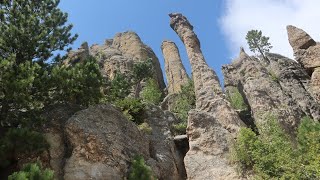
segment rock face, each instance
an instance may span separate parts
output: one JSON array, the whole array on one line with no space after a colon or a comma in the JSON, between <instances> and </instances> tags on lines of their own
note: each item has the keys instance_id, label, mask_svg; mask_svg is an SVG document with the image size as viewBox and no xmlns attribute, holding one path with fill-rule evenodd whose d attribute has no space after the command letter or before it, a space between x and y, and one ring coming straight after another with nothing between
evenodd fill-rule
<instances>
[{"instance_id":1,"label":"rock face","mask_svg":"<svg viewBox=\"0 0 320 180\"><path fill-rule=\"evenodd\" d=\"M193 27L186 18L181 14L170 14L171 19L170 24L172 28L178 35L185 45L190 62L192 67L192 71L195 88L196 100L196 109L189 112L187 132L190 148L184 160L188 179L239 179L235 169L232 165L228 163L227 157L229 153L229 148L240 127L244 125L236 112L230 107L230 103L225 99L217 75L213 70L209 68L205 61L204 57L201 51L199 39L193 31Z\"/></svg>"},{"instance_id":2,"label":"rock face","mask_svg":"<svg viewBox=\"0 0 320 180\"><path fill-rule=\"evenodd\" d=\"M98 46L100 45L93 45L90 49L90 54L97 58L102 66L102 73L106 75L112 79L114 76L116 71L123 73L127 73L131 71L134 64L141 61L145 61L151 58L155 70L154 79L156 79L161 90L165 88L165 84L163 78L163 76L159 61L152 49L143 43L138 35L134 32L128 31L129 32L120 33L116 34L114 38L106 40L104 45Z\"/></svg>"},{"instance_id":3,"label":"rock face","mask_svg":"<svg viewBox=\"0 0 320 180\"><path fill-rule=\"evenodd\" d=\"M309 93L310 85L309 77L305 70L296 62L280 55L274 54L267 54L270 64L265 64L257 58L248 56L242 49L238 58L233 61L230 65L223 66L222 70L225 78L225 88L227 92L234 88L238 90L243 97L244 101L249 108L256 123L263 124L271 118L275 118L280 121L280 122L288 133L292 133L299 124L302 117L306 115L318 120L320 117L320 107L315 101Z\"/></svg>"},{"instance_id":4,"label":"rock face","mask_svg":"<svg viewBox=\"0 0 320 180\"><path fill-rule=\"evenodd\" d=\"M69 63L73 64L79 62L83 62L89 55L89 47L87 42L85 42L80 46L81 47L77 49L79 50L74 51L70 51L68 54L67 61L63 62L66 64L70 64Z\"/></svg>"},{"instance_id":5,"label":"rock face","mask_svg":"<svg viewBox=\"0 0 320 180\"><path fill-rule=\"evenodd\" d=\"M311 90L314 98L319 102L320 98L320 72L319 74L320 68L320 43L316 42L304 31L303 30L293 26L289 25L288 27L287 25L288 38L291 46L292 46L296 60L305 68L311 77Z\"/></svg>"},{"instance_id":6,"label":"rock face","mask_svg":"<svg viewBox=\"0 0 320 180\"><path fill-rule=\"evenodd\" d=\"M47 108L47 109L43 115L50 124L48 124L44 135L46 139L50 146L48 151L50 158L50 168L54 171L56 179L61 180L63 179L65 159L67 155L67 143L64 130L64 126L68 119L78 111L82 110L79 106L75 105L55 105L57 106Z\"/></svg>"},{"instance_id":7,"label":"rock face","mask_svg":"<svg viewBox=\"0 0 320 180\"><path fill-rule=\"evenodd\" d=\"M154 74L154 78L157 82L161 90L165 89L165 85L162 72L159 61L152 49L143 43L140 38L135 32L128 31L126 32L116 34L113 39L107 39L103 45L99 45L95 44L89 48L87 43L83 43L79 49L75 51L71 51L68 55L68 60L64 63L68 64L72 64L83 61L87 56L91 55L98 59L101 66L101 70L102 74L112 79L115 75L116 72L124 73L125 74L131 72L134 64L138 62L145 61L151 59L155 70Z\"/></svg>"},{"instance_id":8,"label":"rock face","mask_svg":"<svg viewBox=\"0 0 320 180\"><path fill-rule=\"evenodd\" d=\"M165 68L168 85L167 89L169 94L179 93L181 91L181 87L187 83L189 79L180 57L179 51L175 43L170 41L163 41L161 47L165 62Z\"/></svg>"},{"instance_id":9,"label":"rock face","mask_svg":"<svg viewBox=\"0 0 320 180\"><path fill-rule=\"evenodd\" d=\"M124 117L123 114L110 105L98 105L76 113L73 117L69 119L65 128L70 148L71 149L70 156L66 161L64 169L64 179L69 180L77 179L81 180L92 179L122 179L126 178L129 172L132 159L136 155L142 155L146 161L151 167L157 178L162 179L182 179L185 175L181 157L175 148L172 137L170 136L169 123L175 121L173 114L163 112L157 107L150 107L147 111L146 118L153 130L151 135L147 136L139 130L135 124Z\"/></svg>"}]
</instances>

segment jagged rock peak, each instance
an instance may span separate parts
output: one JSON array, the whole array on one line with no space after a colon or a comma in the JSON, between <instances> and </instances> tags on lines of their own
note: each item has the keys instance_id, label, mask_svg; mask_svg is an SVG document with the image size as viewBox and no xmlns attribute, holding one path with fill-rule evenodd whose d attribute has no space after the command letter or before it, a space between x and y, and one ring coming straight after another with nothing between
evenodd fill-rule
<instances>
[{"instance_id":1,"label":"jagged rock peak","mask_svg":"<svg viewBox=\"0 0 320 180\"><path fill-rule=\"evenodd\" d=\"M163 41L161 47L165 62L165 70L168 83L168 88L167 86L168 92L169 94L178 93L181 91L182 86L187 84L189 79L184 66L183 65L180 56L179 51L175 43L171 41Z\"/></svg>"},{"instance_id":2,"label":"jagged rock peak","mask_svg":"<svg viewBox=\"0 0 320 180\"><path fill-rule=\"evenodd\" d=\"M288 37L290 45L294 48L292 49L306 49L312 46L316 45L316 43L309 34L308 34L303 30L294 26L290 25L288 25L287 28Z\"/></svg>"},{"instance_id":3,"label":"jagged rock peak","mask_svg":"<svg viewBox=\"0 0 320 180\"><path fill-rule=\"evenodd\" d=\"M316 42L303 30L293 26L287 26L289 42L292 47L294 52L295 58L307 71L308 73L311 77L311 91L314 98L318 101L320 101L320 43Z\"/></svg>"},{"instance_id":4,"label":"jagged rock peak","mask_svg":"<svg viewBox=\"0 0 320 180\"><path fill-rule=\"evenodd\" d=\"M245 58L249 56L245 51L243 47L240 47L239 59L240 58L241 59Z\"/></svg>"}]
</instances>

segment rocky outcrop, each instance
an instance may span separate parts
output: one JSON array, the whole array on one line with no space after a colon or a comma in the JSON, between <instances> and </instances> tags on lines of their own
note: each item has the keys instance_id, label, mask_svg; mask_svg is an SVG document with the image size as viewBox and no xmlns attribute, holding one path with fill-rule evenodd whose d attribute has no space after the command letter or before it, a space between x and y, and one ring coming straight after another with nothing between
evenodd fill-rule
<instances>
[{"instance_id":1,"label":"rocky outcrop","mask_svg":"<svg viewBox=\"0 0 320 180\"><path fill-rule=\"evenodd\" d=\"M169 94L179 93L181 91L181 87L187 83L189 79L180 57L179 51L175 43L170 41L163 41L161 47L165 62L165 69L167 80L168 85L167 89Z\"/></svg>"},{"instance_id":2,"label":"rocky outcrop","mask_svg":"<svg viewBox=\"0 0 320 180\"><path fill-rule=\"evenodd\" d=\"M55 178L59 180L63 179L64 171L63 169L65 164L65 159L67 155L67 143L64 131L64 126L66 121L78 111L82 110L79 106L75 105L57 105L48 108L43 115L48 122L51 122L47 126L44 131L44 135L47 141L50 145L48 151L50 159L49 164L50 162L50 168L55 172Z\"/></svg>"},{"instance_id":3,"label":"rocky outcrop","mask_svg":"<svg viewBox=\"0 0 320 180\"><path fill-rule=\"evenodd\" d=\"M231 165L227 159L229 152L229 148L239 129L243 124L238 115L231 107L229 102L225 98L218 78L215 72L210 68L209 68L201 51L199 39L193 31L193 27L186 18L181 14L170 14L171 19L170 24L172 28L178 35L185 45L190 62L192 67L192 71L195 88L196 100L196 109L189 112L187 132L190 148L184 160L187 173L188 179L238 179L238 178L235 168Z\"/></svg>"},{"instance_id":4,"label":"rocky outcrop","mask_svg":"<svg viewBox=\"0 0 320 180\"><path fill-rule=\"evenodd\" d=\"M233 61L230 65L223 66L222 70L225 78L225 88L227 92L235 88L239 91L252 114L255 122L261 125L272 118L274 118L281 122L286 131L292 135L295 129L299 124L302 117L306 115L318 120L320 117L320 109L318 104L314 100L308 91L310 84L309 77L305 70L296 62L280 55L274 54L268 54L266 55L270 61L270 64L265 64L257 58L248 56L242 48L239 57Z\"/></svg>"},{"instance_id":5,"label":"rocky outcrop","mask_svg":"<svg viewBox=\"0 0 320 180\"><path fill-rule=\"evenodd\" d=\"M63 62L65 63L64 64L68 65L69 64L74 64L79 62L83 62L90 54L89 53L89 47L87 42L83 42L85 43L81 44L80 48L78 48L78 49L74 51L70 51L68 54L67 60Z\"/></svg>"},{"instance_id":6,"label":"rocky outcrop","mask_svg":"<svg viewBox=\"0 0 320 180\"><path fill-rule=\"evenodd\" d=\"M127 177L129 173L131 163L134 156L138 155L142 155L153 171L155 176L159 179L172 179L177 180L182 179L185 175L181 157L175 147L173 142L173 138L170 134L169 123L175 121L174 117L171 113L161 111L160 107L151 106L146 111L146 120L152 129L152 135L147 135L140 131L134 123L126 119L121 112L109 105L98 105L76 113L72 118L68 120L65 128L70 148L70 156L66 161L64 169L64 179L111 179L123 179Z\"/></svg>"},{"instance_id":7,"label":"rocky outcrop","mask_svg":"<svg viewBox=\"0 0 320 180\"><path fill-rule=\"evenodd\" d=\"M291 46L292 46L296 60L305 68L311 77L311 91L315 99L319 102L320 98L320 47L320 43L315 42L310 35L309 35L304 31L303 30L293 26L289 25L288 27L287 25L288 38Z\"/></svg>"},{"instance_id":8,"label":"rocky outcrop","mask_svg":"<svg viewBox=\"0 0 320 180\"><path fill-rule=\"evenodd\" d=\"M90 55L96 58L99 62L101 69L102 74L110 79L114 77L116 72L127 74L131 72L135 63L151 59L153 64L154 70L154 78L157 82L161 90L165 89L165 85L162 72L159 61L153 50L142 42L140 38L136 33L131 31L116 34L113 39L107 39L103 45L99 45L95 44L89 48L87 43L83 43L79 49L74 51L70 51L67 59L63 64L73 64L84 61Z\"/></svg>"},{"instance_id":9,"label":"rocky outcrop","mask_svg":"<svg viewBox=\"0 0 320 180\"><path fill-rule=\"evenodd\" d=\"M156 79L161 90L165 88L165 84L163 78L163 76L159 61L152 49L143 43L140 38L136 33L129 31L125 32L116 34L114 38L106 40L104 45L93 45L90 49L90 54L98 59L102 67L102 73L106 75L112 80L116 72L125 73L132 71L133 64L141 61L145 61L151 59L155 70L154 75L154 79Z\"/></svg>"}]
</instances>

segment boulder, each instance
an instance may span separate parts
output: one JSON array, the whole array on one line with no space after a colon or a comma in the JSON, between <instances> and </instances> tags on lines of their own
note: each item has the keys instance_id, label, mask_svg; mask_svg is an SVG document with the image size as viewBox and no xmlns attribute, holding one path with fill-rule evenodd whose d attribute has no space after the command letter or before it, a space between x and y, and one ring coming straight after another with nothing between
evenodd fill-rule
<instances>
[{"instance_id":1,"label":"boulder","mask_svg":"<svg viewBox=\"0 0 320 180\"><path fill-rule=\"evenodd\" d=\"M183 162L183 158L180 154L173 141L170 130L170 124L176 121L173 115L166 111L162 111L158 106L148 106L145 113L144 117L152 129L152 133L148 135L138 129L137 125L125 118L125 116L111 105L96 105L77 113L68 120L65 127L69 150L70 152L64 167L64 179L120 179L126 179L130 173L131 163L135 155L139 155L143 156L147 164L151 167L156 178L161 179L177 180L184 179L185 173Z\"/></svg>"}]
</instances>

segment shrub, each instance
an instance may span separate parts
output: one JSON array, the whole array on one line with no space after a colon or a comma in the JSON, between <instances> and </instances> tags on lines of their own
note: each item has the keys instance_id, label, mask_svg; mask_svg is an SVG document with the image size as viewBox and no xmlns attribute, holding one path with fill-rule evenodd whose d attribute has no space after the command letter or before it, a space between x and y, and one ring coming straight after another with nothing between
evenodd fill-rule
<instances>
[{"instance_id":1,"label":"shrub","mask_svg":"<svg viewBox=\"0 0 320 180\"><path fill-rule=\"evenodd\" d=\"M113 102L118 100L126 98L130 93L130 91L132 84L130 81L129 77L125 75L120 73L116 73L114 78L111 82L110 84L110 88L108 93L108 97L109 101Z\"/></svg>"},{"instance_id":2,"label":"shrub","mask_svg":"<svg viewBox=\"0 0 320 180\"><path fill-rule=\"evenodd\" d=\"M67 67L62 65L62 66L57 65L53 67L50 77L51 91L52 100L60 102L69 102L78 104L86 106L99 103L104 96L102 92L102 87L104 84L104 80L100 71L98 63L96 59L92 57L88 57L84 62L78 63L74 66Z\"/></svg>"},{"instance_id":3,"label":"shrub","mask_svg":"<svg viewBox=\"0 0 320 180\"><path fill-rule=\"evenodd\" d=\"M229 88L228 94L228 98L231 104L231 106L237 110L247 110L248 108L244 101L244 100L241 94L237 88L235 87L230 89Z\"/></svg>"},{"instance_id":4,"label":"shrub","mask_svg":"<svg viewBox=\"0 0 320 180\"><path fill-rule=\"evenodd\" d=\"M152 134L152 129L148 123L145 122L143 123L139 125L138 124L138 128L141 132L142 131L147 134Z\"/></svg>"},{"instance_id":5,"label":"shrub","mask_svg":"<svg viewBox=\"0 0 320 180\"><path fill-rule=\"evenodd\" d=\"M185 134L186 133L187 123L188 122L181 122L177 124L175 124L173 125L173 129L176 134Z\"/></svg>"},{"instance_id":6,"label":"shrub","mask_svg":"<svg viewBox=\"0 0 320 180\"><path fill-rule=\"evenodd\" d=\"M159 88L155 80L150 78L147 82L145 87L143 89L141 93L141 97L143 101L157 105L161 102L162 93Z\"/></svg>"},{"instance_id":7,"label":"shrub","mask_svg":"<svg viewBox=\"0 0 320 180\"><path fill-rule=\"evenodd\" d=\"M128 119L134 122L139 125L139 124L143 123L143 119L142 117L144 112L144 108L145 106L141 101L140 99L133 98L129 98L129 97L124 99L116 101L115 105L119 108L121 109L121 110Z\"/></svg>"},{"instance_id":8,"label":"shrub","mask_svg":"<svg viewBox=\"0 0 320 180\"><path fill-rule=\"evenodd\" d=\"M279 82L279 78L274 72L270 71L269 73L272 81L277 82Z\"/></svg>"},{"instance_id":9,"label":"shrub","mask_svg":"<svg viewBox=\"0 0 320 180\"><path fill-rule=\"evenodd\" d=\"M173 111L179 119L181 121L178 123L173 125L173 130L177 132L174 133L181 134L185 134L187 125L188 113L191 109L195 108L195 102L196 98L195 97L194 86L193 81L190 80L184 87L183 85L181 91L178 95L177 99L173 105L172 109L172 113Z\"/></svg>"},{"instance_id":10,"label":"shrub","mask_svg":"<svg viewBox=\"0 0 320 180\"><path fill-rule=\"evenodd\" d=\"M54 174L52 170L48 169L42 169L41 165L36 163L34 164L29 164L25 165L23 169L21 171L13 173L13 174L8 177L8 180L53 180L54 178Z\"/></svg>"},{"instance_id":11,"label":"shrub","mask_svg":"<svg viewBox=\"0 0 320 180\"><path fill-rule=\"evenodd\" d=\"M240 165L241 168L244 172L253 171L256 178L265 179L320 179L320 122L313 122L309 117L304 117L298 129L297 138L297 144L296 148L290 140L288 135L285 133L277 122L275 117L271 115L266 117L266 123L258 126L260 131L260 135L256 135L251 129L243 128L240 130L239 135L234 147L235 159Z\"/></svg>"},{"instance_id":12,"label":"shrub","mask_svg":"<svg viewBox=\"0 0 320 180\"><path fill-rule=\"evenodd\" d=\"M7 159L10 154L12 156L9 158L16 158L17 155L35 154L40 153L47 149L49 145L46 140L42 134L34 131L32 131L26 128L11 128L0 141L1 146L0 147L0 159L2 163L0 165L5 167L9 162L12 159Z\"/></svg>"},{"instance_id":13,"label":"shrub","mask_svg":"<svg viewBox=\"0 0 320 180\"><path fill-rule=\"evenodd\" d=\"M153 177L151 168L145 164L144 158L141 156L135 156L132 163L131 171L128 178L130 180L154 180L155 178Z\"/></svg>"}]
</instances>

